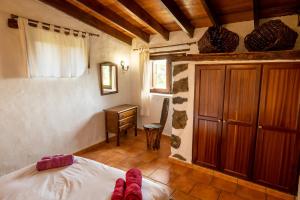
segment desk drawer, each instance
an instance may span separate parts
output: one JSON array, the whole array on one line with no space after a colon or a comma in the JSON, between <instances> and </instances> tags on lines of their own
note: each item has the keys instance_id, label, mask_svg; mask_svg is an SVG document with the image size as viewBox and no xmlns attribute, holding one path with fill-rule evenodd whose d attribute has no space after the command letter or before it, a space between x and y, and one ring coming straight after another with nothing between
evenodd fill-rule
<instances>
[{"instance_id":1,"label":"desk drawer","mask_svg":"<svg viewBox=\"0 0 300 200\"><path fill-rule=\"evenodd\" d=\"M125 124L121 126L120 126L119 130L120 128L120 132L121 131L127 130L127 129L135 126L135 123L129 123Z\"/></svg>"},{"instance_id":2,"label":"desk drawer","mask_svg":"<svg viewBox=\"0 0 300 200\"><path fill-rule=\"evenodd\" d=\"M121 119L119 120L124 119L130 116L135 116L136 114L136 109L131 109L133 110L130 110L123 112L119 114L119 119Z\"/></svg>"},{"instance_id":3,"label":"desk drawer","mask_svg":"<svg viewBox=\"0 0 300 200\"><path fill-rule=\"evenodd\" d=\"M128 117L119 121L119 126L122 126L128 123L135 123L136 119L136 116L134 115L129 117Z\"/></svg>"}]
</instances>

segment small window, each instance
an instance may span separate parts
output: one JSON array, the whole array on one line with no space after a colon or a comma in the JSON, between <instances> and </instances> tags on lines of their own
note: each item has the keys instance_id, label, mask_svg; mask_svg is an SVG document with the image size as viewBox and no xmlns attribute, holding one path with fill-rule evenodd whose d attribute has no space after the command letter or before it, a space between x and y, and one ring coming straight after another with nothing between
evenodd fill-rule
<instances>
[{"instance_id":1,"label":"small window","mask_svg":"<svg viewBox=\"0 0 300 200\"><path fill-rule=\"evenodd\" d=\"M170 93L171 88L170 87L171 76L170 69L170 63L168 59L160 57L158 58L151 57L152 78L151 88L150 92L155 93Z\"/></svg>"}]
</instances>

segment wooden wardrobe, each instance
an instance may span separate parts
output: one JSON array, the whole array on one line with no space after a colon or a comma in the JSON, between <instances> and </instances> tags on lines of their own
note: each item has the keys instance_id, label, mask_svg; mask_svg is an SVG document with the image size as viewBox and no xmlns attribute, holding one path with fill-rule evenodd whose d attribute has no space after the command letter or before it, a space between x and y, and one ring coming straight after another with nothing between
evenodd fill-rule
<instances>
[{"instance_id":1,"label":"wooden wardrobe","mask_svg":"<svg viewBox=\"0 0 300 200\"><path fill-rule=\"evenodd\" d=\"M195 86L194 125L193 156L193 162L200 165L216 169L235 176L246 179L288 192L295 193L297 189L299 164L300 138L300 63L271 63L267 64L245 64L223 65L196 65Z\"/></svg>"}]
</instances>

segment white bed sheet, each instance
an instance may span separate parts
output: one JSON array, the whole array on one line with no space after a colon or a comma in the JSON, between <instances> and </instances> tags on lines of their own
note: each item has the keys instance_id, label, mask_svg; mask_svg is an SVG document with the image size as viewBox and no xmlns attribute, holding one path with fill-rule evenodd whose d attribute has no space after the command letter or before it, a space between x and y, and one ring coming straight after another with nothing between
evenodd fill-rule
<instances>
[{"instance_id":1,"label":"white bed sheet","mask_svg":"<svg viewBox=\"0 0 300 200\"><path fill-rule=\"evenodd\" d=\"M76 157L76 163L67 167L38 172L35 168L35 164L29 166L11 173L7 175L0 177L0 200L110 200L113 189L117 178L125 178L125 172L85 158ZM143 200L169 200L169 194L167 189L149 180L143 178L142 186Z\"/></svg>"}]
</instances>

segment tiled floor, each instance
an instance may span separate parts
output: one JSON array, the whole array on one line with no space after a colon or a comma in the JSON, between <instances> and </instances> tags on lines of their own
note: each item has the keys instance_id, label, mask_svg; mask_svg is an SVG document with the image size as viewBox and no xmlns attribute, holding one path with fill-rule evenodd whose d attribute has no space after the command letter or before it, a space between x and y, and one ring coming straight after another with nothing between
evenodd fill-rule
<instances>
[{"instance_id":1,"label":"tiled floor","mask_svg":"<svg viewBox=\"0 0 300 200\"><path fill-rule=\"evenodd\" d=\"M138 136L134 137L132 132L121 137L121 147L116 147L114 139L108 144L105 143L90 151L78 155L124 170L128 170L129 168L136 167L140 169L144 176L157 182L168 188L172 194L172 197L176 200L252 200L280 200L280 198L240 185L236 183L230 182L218 177L213 176L197 169L189 168L172 162L167 158L170 154L170 146L168 137L163 137L161 143L161 149L158 151L146 151L146 142L144 132L139 131Z\"/></svg>"}]
</instances>

